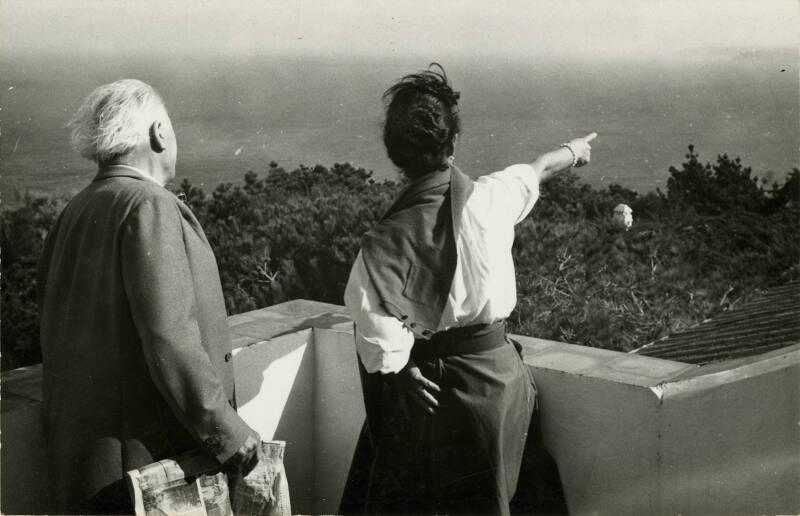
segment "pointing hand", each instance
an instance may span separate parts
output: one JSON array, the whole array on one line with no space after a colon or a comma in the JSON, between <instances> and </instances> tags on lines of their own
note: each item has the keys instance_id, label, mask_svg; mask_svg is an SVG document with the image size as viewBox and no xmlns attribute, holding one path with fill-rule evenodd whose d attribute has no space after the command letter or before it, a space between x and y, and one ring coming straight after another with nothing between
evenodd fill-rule
<instances>
[{"instance_id":1,"label":"pointing hand","mask_svg":"<svg viewBox=\"0 0 800 516\"><path fill-rule=\"evenodd\" d=\"M589 163L591 159L591 146L589 143L597 137L597 132L593 132L582 138L578 138L573 140L568 143L576 158L575 166L580 167Z\"/></svg>"}]
</instances>

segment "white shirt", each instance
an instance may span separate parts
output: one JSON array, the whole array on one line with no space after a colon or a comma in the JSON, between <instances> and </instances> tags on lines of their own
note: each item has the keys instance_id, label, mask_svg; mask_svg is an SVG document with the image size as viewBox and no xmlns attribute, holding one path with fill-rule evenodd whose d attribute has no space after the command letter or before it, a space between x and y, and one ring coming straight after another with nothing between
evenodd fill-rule
<instances>
[{"instance_id":1,"label":"white shirt","mask_svg":"<svg viewBox=\"0 0 800 516\"><path fill-rule=\"evenodd\" d=\"M531 165L513 165L504 170L480 177L474 184L474 190L466 201L456 242L458 256L453 281L438 331L476 324L491 323L508 317L516 304L516 290L515 273L511 252L514 236L514 225L522 221L530 212L539 196L539 177ZM356 345L359 356L368 372L392 373L401 370L408 361L415 338L422 338L398 319L386 313L365 267L360 251L351 271L345 294L345 303L356 325Z\"/></svg>"}]
</instances>

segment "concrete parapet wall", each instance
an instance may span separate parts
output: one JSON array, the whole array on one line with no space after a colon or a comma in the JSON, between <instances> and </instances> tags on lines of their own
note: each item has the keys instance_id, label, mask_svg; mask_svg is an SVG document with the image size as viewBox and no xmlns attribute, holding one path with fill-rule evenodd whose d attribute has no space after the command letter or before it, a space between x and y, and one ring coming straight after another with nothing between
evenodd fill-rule
<instances>
[{"instance_id":1,"label":"concrete parapet wall","mask_svg":"<svg viewBox=\"0 0 800 516\"><path fill-rule=\"evenodd\" d=\"M351 323L341 307L311 302L295 301L230 318L230 323L235 345L234 362L239 413L265 439L278 439L287 441L285 461L294 512L304 514L331 514L337 511L364 414Z\"/></svg>"},{"instance_id":2,"label":"concrete parapet wall","mask_svg":"<svg viewBox=\"0 0 800 516\"><path fill-rule=\"evenodd\" d=\"M525 361L533 370L541 396L543 433L546 445L557 461L571 514L639 515L792 514L800 513L800 392L800 345L732 363L702 367L563 344L519 337L525 348Z\"/></svg>"},{"instance_id":3,"label":"concrete parapet wall","mask_svg":"<svg viewBox=\"0 0 800 516\"><path fill-rule=\"evenodd\" d=\"M525 362L532 368L540 394L544 441L557 461L571 514L800 514L800 358L800 346L734 362L703 367L525 337L516 337L523 345ZM295 513L328 514L336 511L364 414L350 322L340 306L299 300L228 318L235 346L234 358L240 414L267 439L287 440L286 465ZM40 367L4 373L2 409L2 513L46 513L48 507L45 484L46 460L40 410Z\"/></svg>"},{"instance_id":4,"label":"concrete parapet wall","mask_svg":"<svg viewBox=\"0 0 800 516\"><path fill-rule=\"evenodd\" d=\"M702 367L691 377L663 384L661 394L661 416L662 422L657 451L662 461L658 479L661 513L707 514L800 514L800 345L745 360L735 367L705 374Z\"/></svg>"}]
</instances>

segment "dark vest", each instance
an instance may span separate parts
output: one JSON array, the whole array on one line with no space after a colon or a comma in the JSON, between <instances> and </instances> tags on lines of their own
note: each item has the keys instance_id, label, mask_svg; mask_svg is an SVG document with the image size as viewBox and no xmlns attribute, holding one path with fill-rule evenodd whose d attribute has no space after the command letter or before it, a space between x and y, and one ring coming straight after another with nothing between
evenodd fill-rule
<instances>
[{"instance_id":1,"label":"dark vest","mask_svg":"<svg viewBox=\"0 0 800 516\"><path fill-rule=\"evenodd\" d=\"M407 187L378 224L362 238L362 257L371 280L386 312L402 321L410 328L427 337L437 330L450 292L458 256L455 240L464 206L474 187L471 179L454 166L447 170L426 175Z\"/></svg>"}]
</instances>

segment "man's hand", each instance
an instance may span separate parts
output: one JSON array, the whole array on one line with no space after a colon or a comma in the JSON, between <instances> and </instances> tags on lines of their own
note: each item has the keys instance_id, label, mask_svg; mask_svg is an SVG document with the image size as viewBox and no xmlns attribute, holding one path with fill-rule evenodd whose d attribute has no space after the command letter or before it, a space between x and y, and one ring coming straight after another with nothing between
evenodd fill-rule
<instances>
[{"instance_id":1,"label":"man's hand","mask_svg":"<svg viewBox=\"0 0 800 516\"><path fill-rule=\"evenodd\" d=\"M225 462L225 467L233 469L240 469L242 478L247 476L255 467L259 462L263 453L259 435L249 435L246 440L236 453Z\"/></svg>"},{"instance_id":2,"label":"man's hand","mask_svg":"<svg viewBox=\"0 0 800 516\"><path fill-rule=\"evenodd\" d=\"M410 402L429 414L433 414L439 405L438 401L432 393L440 393L441 391L438 385L424 377L420 370L412 360L409 360L408 364L399 372L394 376L394 383L398 393L403 410L408 414L408 403Z\"/></svg>"}]
</instances>

